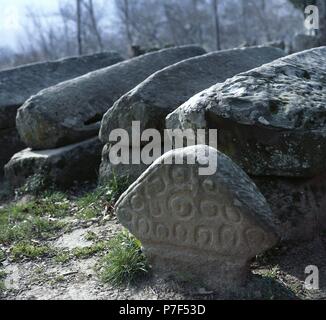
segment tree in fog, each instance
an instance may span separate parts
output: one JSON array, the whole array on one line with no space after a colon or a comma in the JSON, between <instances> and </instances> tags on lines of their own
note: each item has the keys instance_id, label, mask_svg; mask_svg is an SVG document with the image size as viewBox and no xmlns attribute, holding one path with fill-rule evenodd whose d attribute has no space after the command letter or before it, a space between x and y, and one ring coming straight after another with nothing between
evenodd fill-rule
<instances>
[{"instance_id":1,"label":"tree in fog","mask_svg":"<svg viewBox=\"0 0 326 320\"><path fill-rule=\"evenodd\" d=\"M219 1L217 0L212 0L213 8L214 22L215 30L216 44L216 48L217 50L221 50L220 35L220 29L219 12Z\"/></svg>"},{"instance_id":2,"label":"tree in fog","mask_svg":"<svg viewBox=\"0 0 326 320\"><path fill-rule=\"evenodd\" d=\"M135 45L145 49L158 48L173 45L196 44L203 46L209 51L220 49L226 49L246 45L263 44L270 41L281 40L290 43L296 33L303 32L303 19L302 10L296 10L289 0L115 0L59 0L59 11L44 13L31 6L27 12L27 19L23 27L25 34L20 38L19 53L15 57L13 64L52 59L81 54L88 54L105 50L116 50L126 57L130 48ZM325 21L321 26L321 35L325 34ZM320 3L325 4L325 0L316 0Z\"/></svg>"},{"instance_id":3,"label":"tree in fog","mask_svg":"<svg viewBox=\"0 0 326 320\"><path fill-rule=\"evenodd\" d=\"M82 39L82 0L76 0L76 16L77 36L78 54L81 55L83 54Z\"/></svg>"}]
</instances>

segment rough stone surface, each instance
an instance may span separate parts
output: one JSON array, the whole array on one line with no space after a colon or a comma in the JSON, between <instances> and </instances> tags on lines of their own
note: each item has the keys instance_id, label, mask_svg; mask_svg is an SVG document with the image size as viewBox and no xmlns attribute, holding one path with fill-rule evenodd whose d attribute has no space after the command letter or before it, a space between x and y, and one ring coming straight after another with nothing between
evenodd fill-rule
<instances>
[{"instance_id":1,"label":"rough stone surface","mask_svg":"<svg viewBox=\"0 0 326 320\"><path fill-rule=\"evenodd\" d=\"M222 51L188 59L168 67L153 74L142 83L119 99L103 118L100 134L100 139L104 142L108 142L110 133L114 129L122 128L126 130L131 134L131 125L132 121L141 121L141 131L150 128L161 130L165 127L165 118L168 113L176 108L194 94L211 85L224 80L242 71L247 70L278 58L284 55L284 52L278 49L267 47L254 47L248 48ZM100 179L104 181L111 178L114 172L118 177L128 177L130 182L134 182L148 167L148 165L123 165L125 164L113 165L108 157L111 144L107 144L103 151L100 172Z\"/></svg>"},{"instance_id":2,"label":"rough stone surface","mask_svg":"<svg viewBox=\"0 0 326 320\"><path fill-rule=\"evenodd\" d=\"M270 209L265 199L251 180L242 170L227 157L216 150L207 146L201 145L173 151L167 153L157 160L122 196L117 203L116 210L119 219L123 225L142 241L144 251L155 271L161 274L189 277L192 281L199 281L208 287L223 291L236 289L244 283L248 274L248 264L250 259L276 244L277 237L274 231L273 222ZM200 165L209 161L217 163L217 172L210 176L202 176L198 174ZM174 165L162 164L167 160L174 159L175 155L184 159L189 156L196 161L191 165Z\"/></svg>"},{"instance_id":3,"label":"rough stone surface","mask_svg":"<svg viewBox=\"0 0 326 320\"><path fill-rule=\"evenodd\" d=\"M99 179L101 184L105 182L110 180L114 176L121 178L119 179L127 178L129 183L132 183L149 167L143 164L132 164L132 162L127 165L123 164L119 164L113 165L111 162L109 157L111 146L108 144L103 147L102 156L99 174ZM128 148L130 153L132 152L132 148Z\"/></svg>"},{"instance_id":4,"label":"rough stone surface","mask_svg":"<svg viewBox=\"0 0 326 320\"><path fill-rule=\"evenodd\" d=\"M223 82L227 79L241 72L247 71L284 56L284 51L276 48L266 47L251 47L253 48L235 49L211 53L197 57L188 59L168 67L152 75L131 91L121 97L105 115L103 119L100 134L100 139L106 144L109 140L109 135L112 130L119 128L125 129L131 134L131 129L132 121L140 121L141 125L141 132L147 129L156 129L162 131L165 126L165 117L194 95L199 92L219 82Z\"/></svg>"},{"instance_id":5,"label":"rough stone surface","mask_svg":"<svg viewBox=\"0 0 326 320\"><path fill-rule=\"evenodd\" d=\"M100 163L101 153L103 146L97 137L80 143L56 149L39 151L33 151L30 149L26 149L14 155L10 161L5 167L5 179L9 182L12 187L20 187L26 182L29 177L36 175L40 175L45 178L49 183L65 187L72 185L76 181L92 180L96 179Z\"/></svg>"},{"instance_id":6,"label":"rough stone surface","mask_svg":"<svg viewBox=\"0 0 326 320\"><path fill-rule=\"evenodd\" d=\"M321 45L320 39L318 37L309 35L301 34L299 34L295 36L293 43L293 51L295 52L299 52L310 49L318 47Z\"/></svg>"},{"instance_id":7,"label":"rough stone surface","mask_svg":"<svg viewBox=\"0 0 326 320\"><path fill-rule=\"evenodd\" d=\"M326 204L326 173L312 179L300 178L261 177L251 177L268 202L272 210L274 216L278 222L277 229L283 240L288 242L288 240L298 242L309 241L317 237L326 230L326 216L325 212Z\"/></svg>"},{"instance_id":8,"label":"rough stone surface","mask_svg":"<svg viewBox=\"0 0 326 320\"><path fill-rule=\"evenodd\" d=\"M129 164L123 164L121 163L117 164L113 164L110 160L110 156L109 158L111 146L110 144L106 144L103 149L101 163L99 173L99 179L100 183L104 183L110 180L115 177L125 180L126 179L130 184L136 181L140 177L142 173L144 173L150 164L144 164L141 160L140 164L132 164L132 155L133 149L127 146L126 147L129 153ZM158 158L153 158L153 162ZM164 152L162 146L162 155Z\"/></svg>"},{"instance_id":9,"label":"rough stone surface","mask_svg":"<svg viewBox=\"0 0 326 320\"><path fill-rule=\"evenodd\" d=\"M44 90L30 99L18 110L17 125L22 140L31 148L38 149L54 148L81 141L98 134L102 117L117 99L137 85L153 73L167 66L182 60L205 53L204 49L196 46L184 46L154 52L99 70L69 81L64 82Z\"/></svg>"},{"instance_id":10,"label":"rough stone surface","mask_svg":"<svg viewBox=\"0 0 326 320\"><path fill-rule=\"evenodd\" d=\"M17 130L14 128L11 128L7 129L0 129L0 179L2 179L3 173L3 168L4 166L15 153L25 148L25 146L21 141L18 134Z\"/></svg>"},{"instance_id":11,"label":"rough stone surface","mask_svg":"<svg viewBox=\"0 0 326 320\"><path fill-rule=\"evenodd\" d=\"M196 129L203 128L218 129L218 149L228 155L249 174L256 176L302 177L313 177L326 170L326 132L325 128L326 114L326 47L320 47L285 57L248 72L238 75L195 96L167 117L167 128L191 128Z\"/></svg>"},{"instance_id":12,"label":"rough stone surface","mask_svg":"<svg viewBox=\"0 0 326 320\"><path fill-rule=\"evenodd\" d=\"M117 52L107 52L86 56L69 58L57 61L32 64L6 70L0 72L0 128L10 128L15 127L15 122L17 109L29 98L33 95L46 88L67 80L80 76L94 70L106 67L119 62L123 60Z\"/></svg>"}]
</instances>

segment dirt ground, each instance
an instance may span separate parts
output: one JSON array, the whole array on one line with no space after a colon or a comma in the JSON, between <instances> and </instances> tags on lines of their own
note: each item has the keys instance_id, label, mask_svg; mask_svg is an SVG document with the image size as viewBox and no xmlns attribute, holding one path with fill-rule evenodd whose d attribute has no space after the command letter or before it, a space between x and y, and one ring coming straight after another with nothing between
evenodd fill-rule
<instances>
[{"instance_id":1,"label":"dirt ground","mask_svg":"<svg viewBox=\"0 0 326 320\"><path fill-rule=\"evenodd\" d=\"M42 258L31 261L27 260L16 261L8 259L2 262L2 268L6 274L3 281L5 289L0 291L0 299L9 300L132 300L150 300L217 299L314 299L326 299L326 235L322 235L312 242L279 246L253 261L251 267L252 275L247 287L240 293L225 297L194 284L168 279L162 279L157 275L149 274L138 280L136 284L125 287L113 287L102 282L96 269L103 253L96 253L85 258L76 258L59 262L51 257ZM46 244L60 251L91 246L95 241L107 241L123 229L116 218L112 216L88 221L72 220L69 233L60 234L46 241ZM304 290L304 282L306 278L305 268L310 265L316 265L319 269L320 290ZM92 241L87 237L90 233L94 236Z\"/></svg>"},{"instance_id":2,"label":"dirt ground","mask_svg":"<svg viewBox=\"0 0 326 320\"><path fill-rule=\"evenodd\" d=\"M7 276L5 280L6 289L3 293L1 298L10 300L14 299L23 300L112 300L119 299L138 300L175 299L179 300L186 299L224 299L217 294L208 291L204 288L192 287L187 284L179 283L169 280L163 280L156 276L150 275L136 285L124 288L114 288L102 283L98 277L95 268L99 258L95 256L87 259L76 259L63 264L59 264L50 259L36 261L16 262L5 261L3 265ZM249 299L326 299L326 284L325 280L326 270L326 237L307 244L290 247L281 247L276 254L270 257L265 261L255 261L252 266L252 271L256 278L255 288L249 294ZM79 228L67 235L62 236L57 240L53 241L53 246L71 248L89 244L82 236L91 231L100 236L107 238L111 237L121 228L115 220L100 226L94 225L84 228ZM303 284L306 277L304 271L307 265L317 265L320 273L320 291L305 291Z\"/></svg>"}]
</instances>

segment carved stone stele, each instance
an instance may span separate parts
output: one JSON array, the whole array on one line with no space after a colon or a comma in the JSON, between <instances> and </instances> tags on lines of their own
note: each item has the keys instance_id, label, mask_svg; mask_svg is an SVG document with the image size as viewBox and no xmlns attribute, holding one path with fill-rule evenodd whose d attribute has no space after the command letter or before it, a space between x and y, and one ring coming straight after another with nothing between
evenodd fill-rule
<instances>
[{"instance_id":1,"label":"carved stone stele","mask_svg":"<svg viewBox=\"0 0 326 320\"><path fill-rule=\"evenodd\" d=\"M275 245L278 239L271 216L271 211L264 197L246 174L224 154L208 146L201 145L170 151L157 160L122 196L117 203L116 212L121 223L142 242L144 252L155 271L163 275L183 276L194 281L198 281L209 288L222 291L235 289L244 284L248 274L248 266L250 259ZM205 167L208 162L217 171L211 175L200 175L199 169ZM177 158L183 160L185 164L166 164Z\"/></svg>"}]
</instances>

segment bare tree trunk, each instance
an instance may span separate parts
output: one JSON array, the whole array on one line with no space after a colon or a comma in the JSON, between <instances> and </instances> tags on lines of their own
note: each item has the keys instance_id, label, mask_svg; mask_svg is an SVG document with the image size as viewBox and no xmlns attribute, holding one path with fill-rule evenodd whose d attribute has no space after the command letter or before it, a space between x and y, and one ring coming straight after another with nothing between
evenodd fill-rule
<instances>
[{"instance_id":1,"label":"bare tree trunk","mask_svg":"<svg viewBox=\"0 0 326 320\"><path fill-rule=\"evenodd\" d=\"M78 51L78 55L82 55L83 54L82 39L82 33L81 16L81 8L82 0L76 0L76 6L77 24L77 39Z\"/></svg>"},{"instance_id":2,"label":"bare tree trunk","mask_svg":"<svg viewBox=\"0 0 326 320\"><path fill-rule=\"evenodd\" d=\"M268 41L269 43L272 39L271 34L269 27L269 22L266 18L266 4L265 0L261 0L261 6L258 5L256 0L250 0L250 4L255 8L255 11L258 18L264 31L267 43ZM257 38L256 41L258 40Z\"/></svg>"},{"instance_id":3,"label":"bare tree trunk","mask_svg":"<svg viewBox=\"0 0 326 320\"><path fill-rule=\"evenodd\" d=\"M96 20L94 9L93 0L89 0L87 5L85 2L85 5L89 13L90 18L92 26L93 31L96 37L100 51L103 51L104 48L103 43L102 37Z\"/></svg>"},{"instance_id":4,"label":"bare tree trunk","mask_svg":"<svg viewBox=\"0 0 326 320\"><path fill-rule=\"evenodd\" d=\"M129 8L129 0L124 0L124 14L126 30L129 47L131 48L133 44L133 39L131 31L130 11Z\"/></svg>"},{"instance_id":5,"label":"bare tree trunk","mask_svg":"<svg viewBox=\"0 0 326 320\"><path fill-rule=\"evenodd\" d=\"M71 54L71 44L69 36L69 30L67 18L65 16L62 11L62 8L60 8L60 14L64 28L64 32L65 48L65 55L67 55L67 56Z\"/></svg>"},{"instance_id":6,"label":"bare tree trunk","mask_svg":"<svg viewBox=\"0 0 326 320\"><path fill-rule=\"evenodd\" d=\"M199 3L199 0L192 0L192 12L193 10L192 19L194 21L192 21L195 33L196 34L195 39L198 44L203 45L203 34L201 21L200 16L200 11L198 7Z\"/></svg>"},{"instance_id":7,"label":"bare tree trunk","mask_svg":"<svg viewBox=\"0 0 326 320\"><path fill-rule=\"evenodd\" d=\"M241 18L242 22L240 26L241 30L242 30L241 32L243 35L243 39L244 37L245 44L248 44L250 40L248 36L248 12L247 8L248 2L247 0L241 0Z\"/></svg>"},{"instance_id":8,"label":"bare tree trunk","mask_svg":"<svg viewBox=\"0 0 326 320\"><path fill-rule=\"evenodd\" d=\"M213 4L214 14L215 32L216 36L216 48L217 50L221 50L220 32L220 28L219 13L219 5L218 0L212 0Z\"/></svg>"},{"instance_id":9,"label":"bare tree trunk","mask_svg":"<svg viewBox=\"0 0 326 320\"><path fill-rule=\"evenodd\" d=\"M171 11L169 6L165 2L164 7L164 13L167 20L170 31L171 37L172 35L173 44L175 45L179 45L179 43L175 28L174 27L174 22L172 18L172 16L170 12Z\"/></svg>"}]
</instances>

